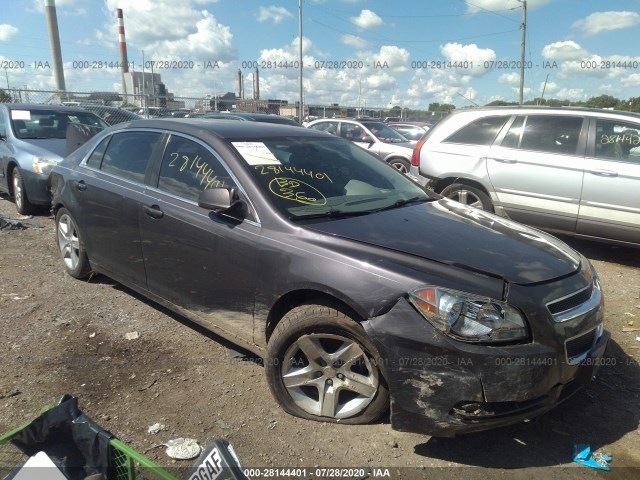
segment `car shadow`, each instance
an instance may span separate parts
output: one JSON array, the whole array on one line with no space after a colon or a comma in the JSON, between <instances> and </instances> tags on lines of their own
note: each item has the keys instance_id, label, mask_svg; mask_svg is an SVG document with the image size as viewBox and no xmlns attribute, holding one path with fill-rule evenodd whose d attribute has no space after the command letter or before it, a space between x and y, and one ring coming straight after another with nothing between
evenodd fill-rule
<instances>
[{"instance_id":1,"label":"car shadow","mask_svg":"<svg viewBox=\"0 0 640 480\"><path fill-rule=\"evenodd\" d=\"M473 466L508 469L550 466L572 462L574 444L588 444L594 452L602 449L619 440L627 433L637 431L640 419L640 406L638 400L640 389L640 362L627 355L615 341L611 340L595 381L553 410L528 422L508 427L451 438L441 438L431 437L427 442L414 446L417 455ZM638 467L638 465L617 465L628 467Z\"/></svg>"}]
</instances>

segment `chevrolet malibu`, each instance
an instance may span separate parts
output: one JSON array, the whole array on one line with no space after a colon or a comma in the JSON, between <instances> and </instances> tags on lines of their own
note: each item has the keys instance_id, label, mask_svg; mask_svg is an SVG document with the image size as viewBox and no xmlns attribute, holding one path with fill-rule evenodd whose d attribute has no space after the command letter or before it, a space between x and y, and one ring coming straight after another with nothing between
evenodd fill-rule
<instances>
[{"instance_id":1,"label":"chevrolet malibu","mask_svg":"<svg viewBox=\"0 0 640 480\"><path fill-rule=\"evenodd\" d=\"M190 119L157 119L122 123L99 133L54 168L50 177L59 251L66 271L75 278L86 278L92 271L102 273L264 358L266 374L272 394L286 412L306 419L353 424L372 422L390 408L393 429L448 436L515 423L543 413L582 389L593 377L610 335L603 329L603 297L596 272L586 258L552 236L427 191L383 161L346 140L316 130L270 124Z\"/></svg>"}]
</instances>

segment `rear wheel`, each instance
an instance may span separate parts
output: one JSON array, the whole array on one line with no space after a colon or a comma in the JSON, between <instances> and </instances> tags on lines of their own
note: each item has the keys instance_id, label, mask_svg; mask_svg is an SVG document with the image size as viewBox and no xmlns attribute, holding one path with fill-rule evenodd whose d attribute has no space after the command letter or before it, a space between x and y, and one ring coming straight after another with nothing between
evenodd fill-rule
<instances>
[{"instance_id":1,"label":"rear wheel","mask_svg":"<svg viewBox=\"0 0 640 480\"><path fill-rule=\"evenodd\" d=\"M410 169L410 163L408 160L401 158L393 158L388 161L389 164L398 170L402 173L406 174L409 173Z\"/></svg>"},{"instance_id":2,"label":"rear wheel","mask_svg":"<svg viewBox=\"0 0 640 480\"><path fill-rule=\"evenodd\" d=\"M492 202L489 196L479 188L469 185L461 183L455 183L445 188L440 192L443 196L472 207L491 212L494 211Z\"/></svg>"},{"instance_id":3,"label":"rear wheel","mask_svg":"<svg viewBox=\"0 0 640 480\"><path fill-rule=\"evenodd\" d=\"M380 358L373 344L359 324L334 308L318 305L305 305L294 309L285 315L274 331L268 345L268 358L266 368L268 383L273 394L285 411L293 415L313 420L356 424L369 423L387 411L389 396L385 380L379 368Z\"/></svg>"},{"instance_id":4,"label":"rear wheel","mask_svg":"<svg viewBox=\"0 0 640 480\"><path fill-rule=\"evenodd\" d=\"M56 230L57 240L61 256L64 263L65 269L69 275L75 278L80 279L87 277L91 271L89 262L84 245L75 220L65 208L60 208L56 215Z\"/></svg>"},{"instance_id":5,"label":"rear wheel","mask_svg":"<svg viewBox=\"0 0 640 480\"><path fill-rule=\"evenodd\" d=\"M12 173L12 183L14 200L18 213L24 215L31 214L35 208L31 203L28 198L21 173L18 167L15 167Z\"/></svg>"}]
</instances>

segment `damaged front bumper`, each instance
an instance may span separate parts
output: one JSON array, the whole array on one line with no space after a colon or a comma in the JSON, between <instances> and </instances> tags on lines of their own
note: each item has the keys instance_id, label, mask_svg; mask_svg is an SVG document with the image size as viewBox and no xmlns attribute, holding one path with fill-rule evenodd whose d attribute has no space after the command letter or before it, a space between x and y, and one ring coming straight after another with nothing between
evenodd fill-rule
<instances>
[{"instance_id":1,"label":"damaged front bumper","mask_svg":"<svg viewBox=\"0 0 640 480\"><path fill-rule=\"evenodd\" d=\"M504 346L492 346L459 342L439 332L417 312L407 300L402 297L388 313L364 322L363 326L376 345L383 360L381 367L388 381L391 399L391 423L393 429L447 437L513 424L542 414L568 398L593 379L604 353L610 335L603 330L599 309L573 320L572 328L593 337L591 344L587 344L579 362L568 360L566 349L535 342Z\"/></svg>"}]
</instances>

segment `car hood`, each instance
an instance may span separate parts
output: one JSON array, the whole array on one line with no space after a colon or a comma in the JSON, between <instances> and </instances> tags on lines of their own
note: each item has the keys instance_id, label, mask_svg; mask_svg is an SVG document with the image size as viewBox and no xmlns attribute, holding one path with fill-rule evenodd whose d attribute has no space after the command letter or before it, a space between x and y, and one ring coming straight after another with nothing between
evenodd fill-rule
<instances>
[{"instance_id":1,"label":"car hood","mask_svg":"<svg viewBox=\"0 0 640 480\"><path fill-rule=\"evenodd\" d=\"M41 156L49 158L53 160L61 161L66 152L66 139L19 139L21 140L16 140L15 145L18 151L24 152L36 156Z\"/></svg>"},{"instance_id":2,"label":"car hood","mask_svg":"<svg viewBox=\"0 0 640 480\"><path fill-rule=\"evenodd\" d=\"M571 274L579 269L581 261L578 253L553 236L501 217L445 199L428 203L402 207L361 216L326 221L305 226L310 230L344 238L486 274L517 284L529 284L547 281Z\"/></svg>"}]
</instances>

